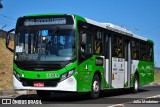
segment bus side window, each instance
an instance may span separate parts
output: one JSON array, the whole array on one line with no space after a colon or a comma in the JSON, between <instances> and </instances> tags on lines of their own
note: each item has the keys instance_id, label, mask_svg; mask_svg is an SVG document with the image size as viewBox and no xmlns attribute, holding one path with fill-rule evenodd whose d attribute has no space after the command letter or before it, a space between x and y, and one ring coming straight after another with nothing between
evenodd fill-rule
<instances>
[{"instance_id":1,"label":"bus side window","mask_svg":"<svg viewBox=\"0 0 160 107\"><path fill-rule=\"evenodd\" d=\"M80 35L81 37L81 45L80 49L81 47L81 52L84 53L86 52L86 45L85 47L86 43L86 33L85 33L82 31Z\"/></svg>"},{"instance_id":2,"label":"bus side window","mask_svg":"<svg viewBox=\"0 0 160 107\"><path fill-rule=\"evenodd\" d=\"M113 57L117 57L122 58L123 56L123 40L122 36L114 36L112 40L113 48L112 55Z\"/></svg>"},{"instance_id":3,"label":"bus side window","mask_svg":"<svg viewBox=\"0 0 160 107\"><path fill-rule=\"evenodd\" d=\"M81 31L80 34L81 41L80 45L80 49L82 53L85 53L92 54L93 50L92 47L93 49L93 44L92 43L93 39L92 35L91 35L88 33L84 31Z\"/></svg>"},{"instance_id":4,"label":"bus side window","mask_svg":"<svg viewBox=\"0 0 160 107\"><path fill-rule=\"evenodd\" d=\"M135 40L132 40L131 45L131 58L137 60L139 59L139 42Z\"/></svg>"},{"instance_id":5,"label":"bus side window","mask_svg":"<svg viewBox=\"0 0 160 107\"><path fill-rule=\"evenodd\" d=\"M102 32L98 30L96 32L94 45L95 47L94 48L95 54L102 54L103 50L102 52Z\"/></svg>"},{"instance_id":6,"label":"bus side window","mask_svg":"<svg viewBox=\"0 0 160 107\"><path fill-rule=\"evenodd\" d=\"M148 44L147 47L147 61L152 61L153 49L151 44Z\"/></svg>"},{"instance_id":7,"label":"bus side window","mask_svg":"<svg viewBox=\"0 0 160 107\"><path fill-rule=\"evenodd\" d=\"M146 44L144 43L140 43L140 59L146 61L147 59L147 54L146 49L147 51L146 47Z\"/></svg>"},{"instance_id":8,"label":"bus side window","mask_svg":"<svg viewBox=\"0 0 160 107\"><path fill-rule=\"evenodd\" d=\"M106 58L109 58L109 35L106 33L104 33L104 40L103 38L104 43L102 47L104 51L104 53Z\"/></svg>"}]
</instances>

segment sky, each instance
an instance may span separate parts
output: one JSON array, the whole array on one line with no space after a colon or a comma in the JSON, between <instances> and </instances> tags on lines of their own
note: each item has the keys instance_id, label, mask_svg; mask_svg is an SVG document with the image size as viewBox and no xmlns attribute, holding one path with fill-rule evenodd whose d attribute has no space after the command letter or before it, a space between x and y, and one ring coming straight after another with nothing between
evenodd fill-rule
<instances>
[{"instance_id":1,"label":"sky","mask_svg":"<svg viewBox=\"0 0 160 107\"><path fill-rule=\"evenodd\" d=\"M76 14L99 22L111 23L124 27L133 32L133 33L146 38L153 40L155 44L154 46L155 60L155 66L156 66L160 67L160 0L2 0L3 7L0 11L0 29L6 30L6 31L15 27L16 20L18 17L30 14L51 13L61 13Z\"/></svg>"}]
</instances>

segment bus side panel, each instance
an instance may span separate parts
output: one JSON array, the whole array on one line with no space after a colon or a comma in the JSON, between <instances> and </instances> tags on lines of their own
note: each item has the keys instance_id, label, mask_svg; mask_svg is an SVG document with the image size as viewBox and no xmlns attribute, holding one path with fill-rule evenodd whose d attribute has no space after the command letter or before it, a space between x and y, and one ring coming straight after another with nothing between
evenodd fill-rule
<instances>
[{"instance_id":1,"label":"bus side panel","mask_svg":"<svg viewBox=\"0 0 160 107\"><path fill-rule=\"evenodd\" d=\"M78 75L80 76L76 76L79 78L77 78L78 84L77 86L78 92L87 92L91 91L92 83L93 78L96 71L98 71L100 73L100 77L102 84L102 90L105 86L105 81L104 83L105 79L104 81L104 75L101 74L104 74L104 67L102 66L97 66L95 63L95 62L97 55L93 55L92 57L84 61L78 65L77 70L79 73Z\"/></svg>"},{"instance_id":2,"label":"bus side panel","mask_svg":"<svg viewBox=\"0 0 160 107\"><path fill-rule=\"evenodd\" d=\"M141 61L140 61L138 65L138 69L140 70L138 70L140 75L139 76L139 82L140 86L150 83L154 81L154 63L153 62Z\"/></svg>"},{"instance_id":3,"label":"bus side panel","mask_svg":"<svg viewBox=\"0 0 160 107\"><path fill-rule=\"evenodd\" d=\"M93 74L92 70L93 72L93 64L90 63L94 63L89 59L87 60L86 60L81 63L77 66L77 70L78 74L77 73L78 77L77 79L78 83L77 88L78 90L76 91L81 92L87 92L91 91L91 86Z\"/></svg>"},{"instance_id":4,"label":"bus side panel","mask_svg":"<svg viewBox=\"0 0 160 107\"><path fill-rule=\"evenodd\" d=\"M132 65L131 72L132 70L131 75L131 87L133 87L134 75L137 71L139 78L139 85L142 86L146 84L150 83L154 81L154 63L152 62L142 61L136 60L132 60Z\"/></svg>"},{"instance_id":5,"label":"bus side panel","mask_svg":"<svg viewBox=\"0 0 160 107\"><path fill-rule=\"evenodd\" d=\"M146 70L145 74L146 72L146 84L150 83L154 81L154 63L152 62L147 62Z\"/></svg>"}]
</instances>

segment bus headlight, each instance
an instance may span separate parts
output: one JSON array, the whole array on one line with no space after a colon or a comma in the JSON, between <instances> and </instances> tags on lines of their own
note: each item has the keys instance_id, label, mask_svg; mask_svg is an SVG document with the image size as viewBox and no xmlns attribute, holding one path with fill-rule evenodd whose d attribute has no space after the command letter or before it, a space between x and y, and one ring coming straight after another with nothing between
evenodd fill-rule
<instances>
[{"instance_id":1,"label":"bus headlight","mask_svg":"<svg viewBox=\"0 0 160 107\"><path fill-rule=\"evenodd\" d=\"M75 70L71 70L71 71L64 73L61 77L60 81L62 81L70 77L74 74Z\"/></svg>"},{"instance_id":2,"label":"bus headlight","mask_svg":"<svg viewBox=\"0 0 160 107\"><path fill-rule=\"evenodd\" d=\"M20 76L14 69L13 73L16 78L20 81Z\"/></svg>"}]
</instances>

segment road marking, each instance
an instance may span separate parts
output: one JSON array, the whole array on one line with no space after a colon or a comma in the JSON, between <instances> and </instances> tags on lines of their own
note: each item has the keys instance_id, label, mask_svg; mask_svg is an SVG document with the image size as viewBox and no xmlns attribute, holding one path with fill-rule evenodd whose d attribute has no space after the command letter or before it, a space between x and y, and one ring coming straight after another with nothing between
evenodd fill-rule
<instances>
[{"instance_id":1,"label":"road marking","mask_svg":"<svg viewBox=\"0 0 160 107\"><path fill-rule=\"evenodd\" d=\"M122 104L118 104L109 106L107 107L126 107Z\"/></svg>"},{"instance_id":2,"label":"road marking","mask_svg":"<svg viewBox=\"0 0 160 107\"><path fill-rule=\"evenodd\" d=\"M160 95L155 95L157 96L146 97L149 98L160 98Z\"/></svg>"}]
</instances>

